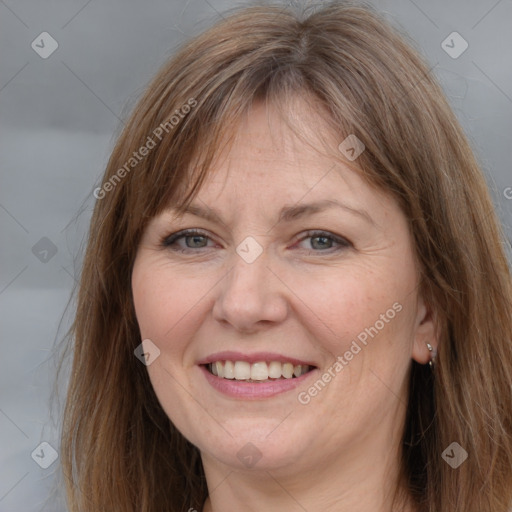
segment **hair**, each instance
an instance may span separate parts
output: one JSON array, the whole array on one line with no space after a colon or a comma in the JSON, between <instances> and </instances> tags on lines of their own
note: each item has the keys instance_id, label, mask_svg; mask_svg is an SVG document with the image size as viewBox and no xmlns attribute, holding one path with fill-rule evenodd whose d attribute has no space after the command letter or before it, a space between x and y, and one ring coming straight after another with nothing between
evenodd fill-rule
<instances>
[{"instance_id":1,"label":"hair","mask_svg":"<svg viewBox=\"0 0 512 512\"><path fill-rule=\"evenodd\" d=\"M396 199L409 224L419 268L420 292L436 315L440 343L434 372L412 360L406 422L403 429L400 487L420 512L506 512L512 503L512 287L502 231L478 162L433 73L410 41L368 5L336 2L305 8L299 13L281 6L252 6L237 10L180 48L151 81L125 125L112 152L94 209L77 297L77 312L68 336L72 343L73 361L62 425L61 454L69 511L179 512L202 507L208 491L199 451L173 425L157 400L146 370L133 354L141 339L132 298L131 273L140 238L149 220L169 205L183 207L195 197L222 148L228 147L238 123L256 101L284 109L293 95L311 98L340 141L354 133L366 147L353 166L366 180ZM442 452L455 440L469 453L467 460L455 470L442 459ZM133 157L144 146L148 149L143 159ZM345 162L340 152L334 147L333 157Z\"/></svg>"}]
</instances>

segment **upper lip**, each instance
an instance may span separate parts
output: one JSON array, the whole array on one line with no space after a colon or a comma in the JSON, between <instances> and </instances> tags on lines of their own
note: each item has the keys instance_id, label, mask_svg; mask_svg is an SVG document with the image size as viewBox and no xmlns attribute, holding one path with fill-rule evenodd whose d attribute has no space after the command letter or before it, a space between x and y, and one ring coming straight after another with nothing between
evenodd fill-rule
<instances>
[{"instance_id":1,"label":"upper lip","mask_svg":"<svg viewBox=\"0 0 512 512\"><path fill-rule=\"evenodd\" d=\"M264 361L277 361L283 363L291 363L295 365L303 365L316 366L315 364L309 361L305 361L294 357L286 356L281 354L269 352L258 352L250 354L246 354L234 351L222 351L210 355L202 359L197 362L198 365L204 365L219 361L245 361L251 364Z\"/></svg>"}]
</instances>

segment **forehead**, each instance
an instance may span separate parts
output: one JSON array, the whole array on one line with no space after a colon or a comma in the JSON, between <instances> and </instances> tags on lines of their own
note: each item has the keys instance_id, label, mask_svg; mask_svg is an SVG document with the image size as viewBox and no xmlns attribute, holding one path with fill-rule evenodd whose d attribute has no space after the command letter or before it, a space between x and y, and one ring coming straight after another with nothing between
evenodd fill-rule
<instances>
[{"instance_id":1,"label":"forehead","mask_svg":"<svg viewBox=\"0 0 512 512\"><path fill-rule=\"evenodd\" d=\"M338 139L328 124L316 113L316 120L311 116L307 120L308 111L295 111L293 121L299 124L299 129L293 128L277 112L260 105L253 108L238 126L231 144L225 152L218 155L198 193L188 208L177 208L176 214L190 213L216 222L233 224L238 220L263 218L288 220L332 209L333 203L341 203L345 213L355 213L375 225L374 219L384 218L393 206L383 192L365 182L358 171L345 164L338 150Z\"/></svg>"},{"instance_id":2,"label":"forehead","mask_svg":"<svg viewBox=\"0 0 512 512\"><path fill-rule=\"evenodd\" d=\"M335 196L349 192L370 193L358 170L351 168L343 158L338 148L340 141L327 121L315 111L302 103L296 104L286 117L271 107L260 103L254 106L241 121L234 132L233 138L226 151L220 153L211 167L198 196L212 200L226 194L229 188L229 197L234 198L237 194L274 196L275 200L298 200L306 193L312 198L317 195L324 197L326 195Z\"/></svg>"}]
</instances>

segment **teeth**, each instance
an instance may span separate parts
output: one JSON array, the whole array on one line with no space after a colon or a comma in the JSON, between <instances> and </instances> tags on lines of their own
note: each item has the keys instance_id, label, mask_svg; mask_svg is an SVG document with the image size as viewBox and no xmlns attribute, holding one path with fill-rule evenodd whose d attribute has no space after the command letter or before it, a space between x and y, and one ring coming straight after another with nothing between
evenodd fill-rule
<instances>
[{"instance_id":1,"label":"teeth","mask_svg":"<svg viewBox=\"0 0 512 512\"><path fill-rule=\"evenodd\" d=\"M280 362L272 361L268 366L268 376L271 378L280 378L281 376L282 365Z\"/></svg>"},{"instance_id":2,"label":"teeth","mask_svg":"<svg viewBox=\"0 0 512 512\"><path fill-rule=\"evenodd\" d=\"M244 361L236 361L234 365L234 376L236 380L245 380L250 379L251 375L251 366L248 362ZM226 363L230 363L230 361L226 361ZM227 364L224 365L227 366Z\"/></svg>"},{"instance_id":3,"label":"teeth","mask_svg":"<svg viewBox=\"0 0 512 512\"><path fill-rule=\"evenodd\" d=\"M266 363L267 362L259 362L251 365L251 380L267 380L269 376L268 367Z\"/></svg>"},{"instance_id":4,"label":"teeth","mask_svg":"<svg viewBox=\"0 0 512 512\"><path fill-rule=\"evenodd\" d=\"M224 378L229 379L235 379L235 371L233 362L227 360L224 364L224 372L223 374Z\"/></svg>"},{"instance_id":5,"label":"teeth","mask_svg":"<svg viewBox=\"0 0 512 512\"><path fill-rule=\"evenodd\" d=\"M282 366L282 374L285 378L289 379L293 377L293 371L294 369L293 364L289 363L284 363Z\"/></svg>"},{"instance_id":6,"label":"teeth","mask_svg":"<svg viewBox=\"0 0 512 512\"><path fill-rule=\"evenodd\" d=\"M289 379L300 376L308 372L311 368L307 365L293 365L291 362L283 363L276 361L267 362L263 361L251 364L245 361L217 361L208 365L209 370L212 374L222 378L249 381L266 381L269 379L278 379L282 378Z\"/></svg>"}]
</instances>

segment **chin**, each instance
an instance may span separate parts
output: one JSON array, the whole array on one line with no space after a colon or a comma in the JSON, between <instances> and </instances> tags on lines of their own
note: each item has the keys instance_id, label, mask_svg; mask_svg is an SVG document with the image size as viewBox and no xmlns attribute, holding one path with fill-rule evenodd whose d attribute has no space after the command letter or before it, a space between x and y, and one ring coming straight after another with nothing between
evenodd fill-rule
<instances>
[{"instance_id":1,"label":"chin","mask_svg":"<svg viewBox=\"0 0 512 512\"><path fill-rule=\"evenodd\" d=\"M285 468L289 469L291 465L297 466L305 455L303 447L308 445L306 441L291 436L285 431L279 433L271 431L276 428L275 421L260 421L252 427L244 419L245 427L240 429L226 428L232 435L225 434L225 438L212 441L212 438L205 439L197 445L203 455L209 456L236 470L263 471L280 470ZM264 426L272 424L272 428L264 428ZM230 427L230 423L225 423L226 427Z\"/></svg>"}]
</instances>

